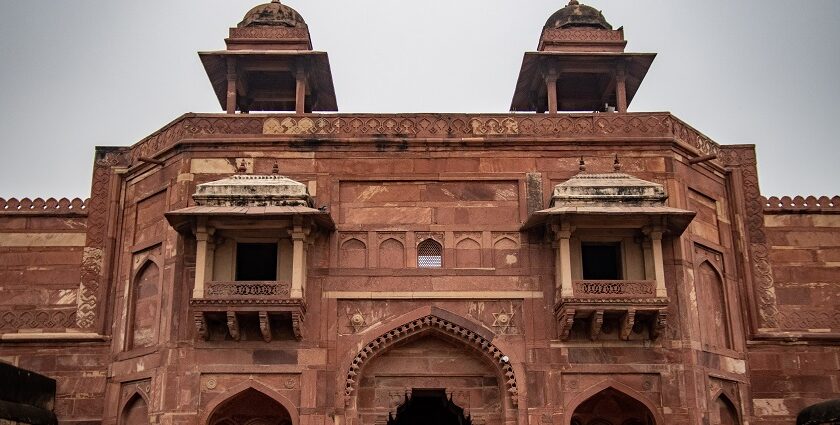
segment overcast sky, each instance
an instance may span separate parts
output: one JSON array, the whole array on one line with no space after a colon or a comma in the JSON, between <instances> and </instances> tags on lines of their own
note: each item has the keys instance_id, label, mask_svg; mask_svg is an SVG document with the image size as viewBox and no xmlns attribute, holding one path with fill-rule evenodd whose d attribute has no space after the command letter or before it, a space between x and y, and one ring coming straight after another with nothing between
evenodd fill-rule
<instances>
[{"instance_id":1,"label":"overcast sky","mask_svg":"<svg viewBox=\"0 0 840 425\"><path fill-rule=\"evenodd\" d=\"M0 155L0 197L88 197L95 145L131 145L185 112L221 112L195 51L223 49L227 28L236 24L256 0L148 0L140 1L78 0L28 1L0 0ZM630 52L660 53L630 107L630 111L670 111L721 144L757 144L762 192L766 195L840 195L837 152L840 84L840 0L740 0L720 1L591 0L587 3L602 10L613 27L624 26ZM542 25L552 13L566 4L565 0L425 0L421 1L351 0L287 0L308 22L315 49L329 52L340 112L504 112L508 110L524 52L535 50Z\"/></svg>"}]
</instances>

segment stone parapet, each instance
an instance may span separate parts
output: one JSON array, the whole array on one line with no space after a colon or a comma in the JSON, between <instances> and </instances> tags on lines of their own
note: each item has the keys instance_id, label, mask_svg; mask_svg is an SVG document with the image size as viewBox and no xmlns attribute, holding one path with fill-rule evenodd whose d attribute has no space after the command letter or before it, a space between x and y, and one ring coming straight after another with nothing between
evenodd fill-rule
<instances>
[{"instance_id":1,"label":"stone parapet","mask_svg":"<svg viewBox=\"0 0 840 425\"><path fill-rule=\"evenodd\" d=\"M87 208L89 203L89 199L72 198L74 199L62 198L58 200L54 198L45 199L39 198L32 199L28 198L19 199L15 198L4 199L0 197L0 215L11 214L60 215L87 215Z\"/></svg>"},{"instance_id":2,"label":"stone parapet","mask_svg":"<svg viewBox=\"0 0 840 425\"><path fill-rule=\"evenodd\" d=\"M789 197L791 196L777 197L761 197L765 213L789 213L793 212L810 213L840 213L840 196L835 196L831 198L824 196L819 197L811 196L804 197L802 196Z\"/></svg>"}]
</instances>

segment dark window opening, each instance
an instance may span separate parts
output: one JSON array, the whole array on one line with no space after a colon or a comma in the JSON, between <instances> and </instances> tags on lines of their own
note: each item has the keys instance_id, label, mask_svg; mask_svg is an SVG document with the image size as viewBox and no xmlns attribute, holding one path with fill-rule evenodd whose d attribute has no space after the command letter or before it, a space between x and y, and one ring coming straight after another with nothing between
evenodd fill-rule
<instances>
[{"instance_id":1,"label":"dark window opening","mask_svg":"<svg viewBox=\"0 0 840 425\"><path fill-rule=\"evenodd\" d=\"M238 243L236 254L236 281L273 281L277 280L277 244L267 243Z\"/></svg>"},{"instance_id":2,"label":"dark window opening","mask_svg":"<svg viewBox=\"0 0 840 425\"><path fill-rule=\"evenodd\" d=\"M621 254L620 243L600 244L584 243L581 248L582 252L583 276L583 280L622 280Z\"/></svg>"}]
</instances>

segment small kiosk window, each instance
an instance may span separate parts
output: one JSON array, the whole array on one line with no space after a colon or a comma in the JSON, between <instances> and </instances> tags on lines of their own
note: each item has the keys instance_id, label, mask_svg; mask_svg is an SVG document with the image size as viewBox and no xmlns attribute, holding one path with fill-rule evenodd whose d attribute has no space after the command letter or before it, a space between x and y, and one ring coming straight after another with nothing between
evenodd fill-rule
<instances>
[{"instance_id":1,"label":"small kiosk window","mask_svg":"<svg viewBox=\"0 0 840 425\"><path fill-rule=\"evenodd\" d=\"M276 243L237 243L236 252L236 281L273 281L277 280L277 269L278 247Z\"/></svg>"},{"instance_id":2,"label":"small kiosk window","mask_svg":"<svg viewBox=\"0 0 840 425\"><path fill-rule=\"evenodd\" d=\"M581 247L583 275L583 280L622 280L621 252L621 247L620 243L583 243Z\"/></svg>"}]
</instances>

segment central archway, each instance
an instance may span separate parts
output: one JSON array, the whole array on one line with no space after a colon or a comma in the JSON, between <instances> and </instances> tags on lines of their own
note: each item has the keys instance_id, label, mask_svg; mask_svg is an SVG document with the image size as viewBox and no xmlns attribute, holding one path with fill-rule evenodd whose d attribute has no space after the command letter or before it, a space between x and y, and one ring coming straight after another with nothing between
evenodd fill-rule
<instances>
[{"instance_id":1,"label":"central archway","mask_svg":"<svg viewBox=\"0 0 840 425\"><path fill-rule=\"evenodd\" d=\"M426 307L395 319L390 323L403 323L395 327L384 325L383 329L392 329L366 343L352 361L346 380L346 403L359 425L366 425L396 420L400 405L412 406L408 403L414 394L424 394L428 403L441 400L430 395L444 393L448 401L462 410L463 418L458 417L457 422L461 425L477 422L492 425L521 420L517 408L519 395L516 378L510 358L493 344L494 334L452 313L433 307ZM414 420L401 416L395 425L403 425Z\"/></svg>"}]
</instances>

